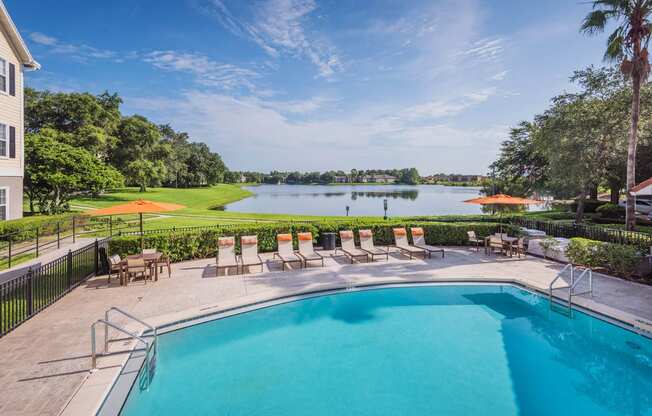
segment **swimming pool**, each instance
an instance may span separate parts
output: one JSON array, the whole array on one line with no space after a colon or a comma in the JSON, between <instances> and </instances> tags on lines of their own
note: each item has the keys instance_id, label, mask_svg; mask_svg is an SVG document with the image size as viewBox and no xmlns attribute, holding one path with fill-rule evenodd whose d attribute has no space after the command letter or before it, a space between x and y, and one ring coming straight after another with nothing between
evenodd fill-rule
<instances>
[{"instance_id":1,"label":"swimming pool","mask_svg":"<svg viewBox=\"0 0 652 416\"><path fill-rule=\"evenodd\" d=\"M431 285L364 290L312 297L219 319L160 335L156 371L150 385L135 383L120 414L127 416L142 415L469 415L652 415L652 340L576 310L572 318L550 310L547 299L512 285Z\"/></svg>"}]
</instances>

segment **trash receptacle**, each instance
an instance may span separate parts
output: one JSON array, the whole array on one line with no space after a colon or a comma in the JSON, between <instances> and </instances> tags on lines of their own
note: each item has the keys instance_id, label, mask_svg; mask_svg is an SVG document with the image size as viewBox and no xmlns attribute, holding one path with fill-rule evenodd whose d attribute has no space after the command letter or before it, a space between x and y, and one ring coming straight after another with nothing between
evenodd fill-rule
<instances>
[{"instance_id":1,"label":"trash receptacle","mask_svg":"<svg viewBox=\"0 0 652 416\"><path fill-rule=\"evenodd\" d=\"M336 246L336 233L321 233L321 245L324 250L335 250Z\"/></svg>"}]
</instances>

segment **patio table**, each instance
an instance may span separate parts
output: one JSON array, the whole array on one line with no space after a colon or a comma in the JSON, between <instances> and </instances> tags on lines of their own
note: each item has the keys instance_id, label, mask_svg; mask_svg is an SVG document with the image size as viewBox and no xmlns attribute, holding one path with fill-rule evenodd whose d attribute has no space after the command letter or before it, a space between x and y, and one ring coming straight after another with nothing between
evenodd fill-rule
<instances>
[{"instance_id":1,"label":"patio table","mask_svg":"<svg viewBox=\"0 0 652 416\"><path fill-rule=\"evenodd\" d=\"M120 277L121 285L126 285L125 275L127 271L127 259L143 259L146 267L151 269L153 266L154 272L154 281L158 281L158 262L161 260L163 253L158 252L152 253L130 255L125 258L121 263L121 273Z\"/></svg>"}]
</instances>

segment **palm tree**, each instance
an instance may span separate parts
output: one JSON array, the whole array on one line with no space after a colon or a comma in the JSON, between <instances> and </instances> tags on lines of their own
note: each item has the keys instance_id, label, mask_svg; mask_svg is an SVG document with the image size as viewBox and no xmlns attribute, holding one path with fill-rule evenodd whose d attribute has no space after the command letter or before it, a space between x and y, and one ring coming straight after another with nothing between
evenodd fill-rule
<instances>
[{"instance_id":1,"label":"palm tree","mask_svg":"<svg viewBox=\"0 0 652 416\"><path fill-rule=\"evenodd\" d=\"M631 126L628 144L627 175L626 183L627 191L626 225L628 230L633 230L636 224L634 195L630 193L635 184L635 175L636 153L640 107L640 91L641 83L647 80L650 69L647 46L650 40L652 25L650 18L652 11L652 0L593 0L593 11L586 16L581 27L581 31L587 34L592 35L603 32L608 23L612 22L616 24L615 30L608 38L606 51L604 57L605 61L619 61L622 72L632 80L632 91Z\"/></svg>"}]
</instances>

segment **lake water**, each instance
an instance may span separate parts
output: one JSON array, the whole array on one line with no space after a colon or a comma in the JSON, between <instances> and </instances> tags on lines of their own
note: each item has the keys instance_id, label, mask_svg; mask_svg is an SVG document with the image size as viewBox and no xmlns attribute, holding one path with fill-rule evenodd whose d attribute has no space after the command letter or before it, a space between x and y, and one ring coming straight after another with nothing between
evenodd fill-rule
<instances>
[{"instance_id":1,"label":"lake water","mask_svg":"<svg viewBox=\"0 0 652 416\"><path fill-rule=\"evenodd\" d=\"M475 214L482 213L481 206L462 202L480 195L480 187L457 187L434 185L339 185L335 186L313 185L262 185L245 188L255 193L251 197L226 205L226 210L235 212L316 215L346 215L346 206L350 207L349 216L383 216L383 199L388 199L388 216L397 216L464 214Z\"/></svg>"}]
</instances>

